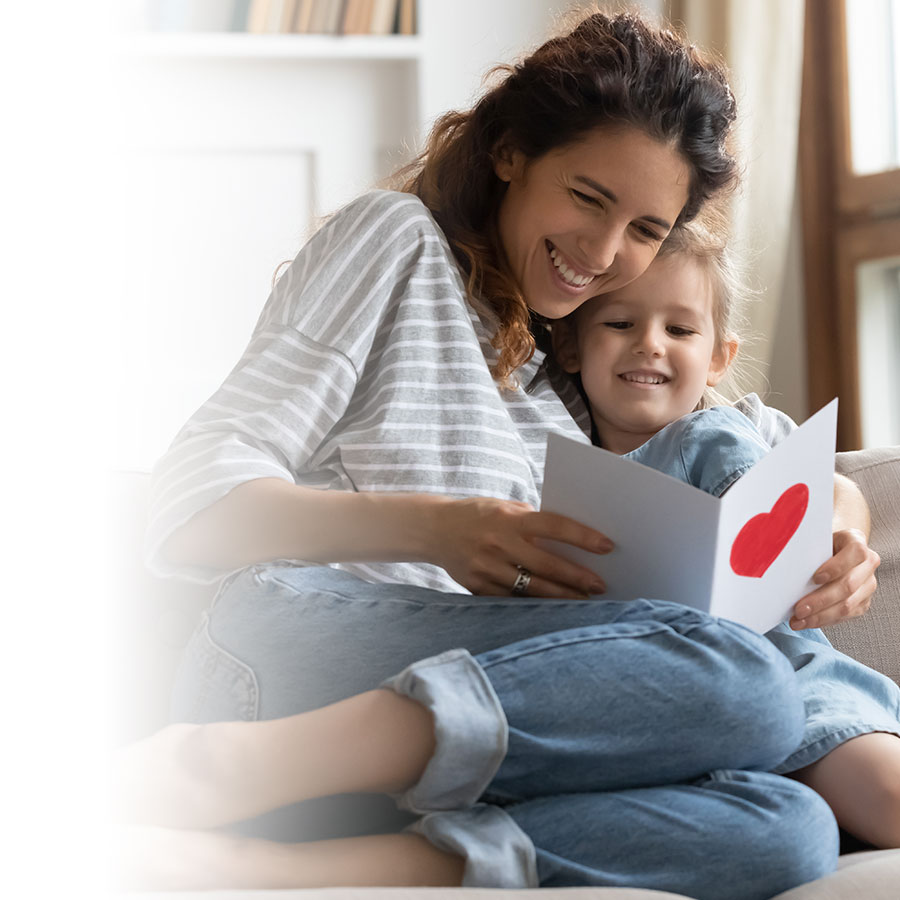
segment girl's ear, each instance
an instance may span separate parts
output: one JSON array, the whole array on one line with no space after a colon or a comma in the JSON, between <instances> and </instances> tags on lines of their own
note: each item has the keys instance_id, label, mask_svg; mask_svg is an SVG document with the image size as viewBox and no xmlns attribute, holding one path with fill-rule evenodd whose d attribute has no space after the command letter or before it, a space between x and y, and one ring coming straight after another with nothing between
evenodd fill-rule
<instances>
[{"instance_id":1,"label":"girl's ear","mask_svg":"<svg viewBox=\"0 0 900 900\"><path fill-rule=\"evenodd\" d=\"M580 371L580 359L578 347L576 325L572 315L554 321L551 326L551 336L554 355L561 368L569 374L574 374Z\"/></svg>"},{"instance_id":2,"label":"girl's ear","mask_svg":"<svg viewBox=\"0 0 900 900\"><path fill-rule=\"evenodd\" d=\"M724 377L734 360L739 350L740 342L736 335L731 334L719 343L713 354L710 364L707 380L707 386L714 387Z\"/></svg>"}]
</instances>

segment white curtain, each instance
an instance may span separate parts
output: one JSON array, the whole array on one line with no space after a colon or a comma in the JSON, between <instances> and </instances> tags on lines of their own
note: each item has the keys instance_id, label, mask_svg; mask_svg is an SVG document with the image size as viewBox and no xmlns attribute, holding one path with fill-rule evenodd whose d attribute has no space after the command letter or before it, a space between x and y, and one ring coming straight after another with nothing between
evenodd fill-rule
<instances>
[{"instance_id":1,"label":"white curtain","mask_svg":"<svg viewBox=\"0 0 900 900\"><path fill-rule=\"evenodd\" d=\"M748 350L758 364L750 389L763 393L767 387L766 376L773 362L773 352L790 348L779 347L776 332L781 322L799 323L798 307L802 302L796 269L800 263L790 240L798 224L794 213L803 44L804 0L665 0L661 11L672 24L682 24L693 43L720 53L730 68L739 108L738 143L744 172L743 187L734 205L733 220L736 248L744 256L752 286L761 291L759 300L749 305L750 334L755 338ZM797 379L802 381L804 368L802 350L794 345ZM775 362L782 379L791 378L790 369L780 359Z\"/></svg>"}]
</instances>

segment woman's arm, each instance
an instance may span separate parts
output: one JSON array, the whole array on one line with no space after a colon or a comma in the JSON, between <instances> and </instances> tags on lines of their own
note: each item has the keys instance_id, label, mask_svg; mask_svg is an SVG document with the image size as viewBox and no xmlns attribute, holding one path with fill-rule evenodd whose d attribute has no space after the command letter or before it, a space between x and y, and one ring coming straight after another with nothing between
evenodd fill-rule
<instances>
[{"instance_id":1,"label":"woman's arm","mask_svg":"<svg viewBox=\"0 0 900 900\"><path fill-rule=\"evenodd\" d=\"M869 507L857 486L848 478L835 473L833 529L833 556L817 570L813 580L822 586L797 602L790 624L796 630L824 626L862 615L868 610L877 585L874 573L880 563L879 555L867 545L870 528Z\"/></svg>"},{"instance_id":2,"label":"woman's arm","mask_svg":"<svg viewBox=\"0 0 900 900\"><path fill-rule=\"evenodd\" d=\"M476 594L509 595L520 565L533 573L528 592L531 596L569 597L600 593L606 588L595 574L537 546L543 540L557 540L596 553L607 553L613 546L605 536L570 519L550 513L537 512L524 503L486 498L455 500L435 495L327 491L301 487L277 478L259 478L237 486L216 503L199 512L170 536L161 551L170 563L228 570L255 563L284 558L323 563L361 561L429 562L445 569L452 578Z\"/></svg>"}]
</instances>

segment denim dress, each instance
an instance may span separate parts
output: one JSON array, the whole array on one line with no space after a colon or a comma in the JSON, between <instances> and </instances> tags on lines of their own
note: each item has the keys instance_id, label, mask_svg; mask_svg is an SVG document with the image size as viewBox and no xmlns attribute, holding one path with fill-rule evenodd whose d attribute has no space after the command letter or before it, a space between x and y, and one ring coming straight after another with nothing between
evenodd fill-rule
<instances>
[{"instance_id":1,"label":"denim dress","mask_svg":"<svg viewBox=\"0 0 900 900\"><path fill-rule=\"evenodd\" d=\"M846 741L866 733L885 732L900 736L900 688L894 681L834 649L821 629L792 630L787 623L781 623L765 635L790 661L797 675L806 710L806 725L803 741L789 757L772 770L777 773L786 774L812 764ZM738 411L724 406L691 413L668 426L626 456L719 497L769 450L750 420Z\"/></svg>"}]
</instances>

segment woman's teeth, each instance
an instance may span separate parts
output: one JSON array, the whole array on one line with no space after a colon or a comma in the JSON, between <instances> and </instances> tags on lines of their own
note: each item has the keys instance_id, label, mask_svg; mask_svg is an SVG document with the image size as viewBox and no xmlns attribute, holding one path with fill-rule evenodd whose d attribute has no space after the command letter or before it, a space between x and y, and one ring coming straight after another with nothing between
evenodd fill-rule
<instances>
[{"instance_id":1,"label":"woman's teeth","mask_svg":"<svg viewBox=\"0 0 900 900\"><path fill-rule=\"evenodd\" d=\"M585 276L579 275L573 270L566 266L556 248L550 249L550 255L554 265L556 267L562 278L567 284L578 287L583 287L594 280L594 276Z\"/></svg>"}]
</instances>

